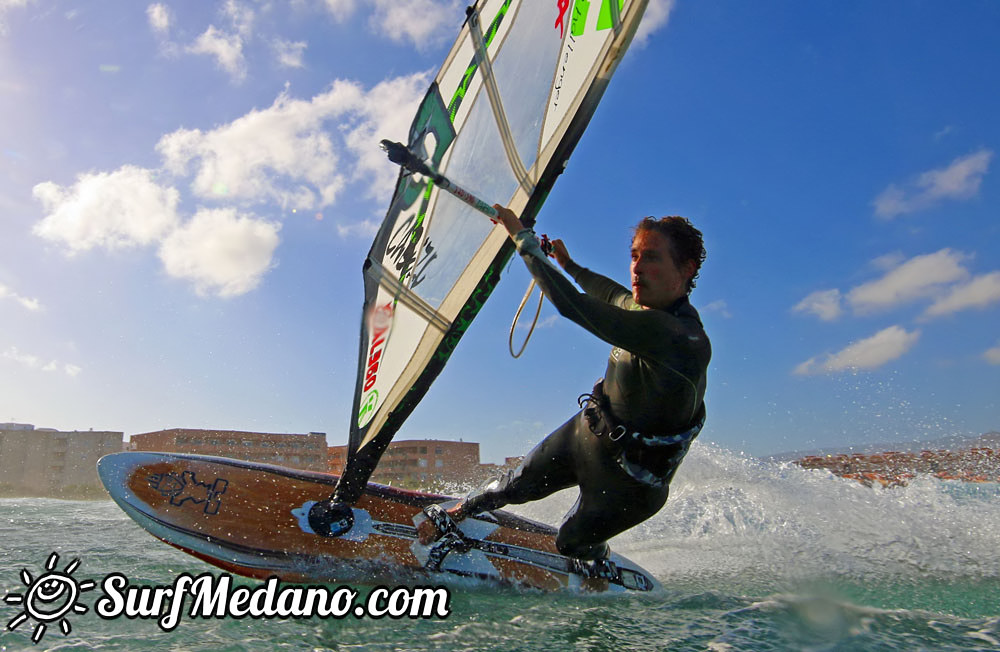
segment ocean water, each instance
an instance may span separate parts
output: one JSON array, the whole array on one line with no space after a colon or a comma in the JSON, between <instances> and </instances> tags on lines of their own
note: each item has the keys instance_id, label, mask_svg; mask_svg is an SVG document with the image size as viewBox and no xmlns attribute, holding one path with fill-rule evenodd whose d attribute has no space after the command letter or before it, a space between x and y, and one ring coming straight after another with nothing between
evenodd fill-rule
<instances>
[{"instance_id":1,"label":"ocean water","mask_svg":"<svg viewBox=\"0 0 1000 652\"><path fill-rule=\"evenodd\" d=\"M64 501L48 499L0 499L0 595L25 594L31 578L41 575L52 551L58 553L57 570L79 560L72 577L99 584L77 600L88 612L67 614L68 635L53 622L36 645L31 639L37 622L28 617L12 632L5 627L25 610L21 604L0 604L0 650L262 650L551 650L1000 650L1000 487L920 478L903 488L870 489L827 473L747 458L708 443L697 442L676 477L667 506L656 517L611 542L614 548L649 569L665 586L661 593L621 597L500 590L461 582L451 585L450 615L440 618L182 619L174 631L162 631L154 619L101 619L93 609L104 575L122 572L132 585L170 585L180 573L197 574L215 569L150 537L110 501ZM556 525L575 498L570 490L515 511ZM373 587L352 586L364 595Z\"/></svg>"}]
</instances>

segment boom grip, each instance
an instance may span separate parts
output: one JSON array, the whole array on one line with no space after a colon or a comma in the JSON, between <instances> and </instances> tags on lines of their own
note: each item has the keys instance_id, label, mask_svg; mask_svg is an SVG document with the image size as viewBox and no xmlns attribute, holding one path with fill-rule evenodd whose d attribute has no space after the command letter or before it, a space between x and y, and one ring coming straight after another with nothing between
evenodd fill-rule
<instances>
[{"instance_id":1,"label":"boom grip","mask_svg":"<svg viewBox=\"0 0 1000 652\"><path fill-rule=\"evenodd\" d=\"M433 169L424 161L414 154L411 150L401 143L382 139L380 146L386 151L390 161L408 170L428 177L433 180L436 185L494 220L499 215L492 205L454 183L446 177Z\"/></svg>"}]
</instances>

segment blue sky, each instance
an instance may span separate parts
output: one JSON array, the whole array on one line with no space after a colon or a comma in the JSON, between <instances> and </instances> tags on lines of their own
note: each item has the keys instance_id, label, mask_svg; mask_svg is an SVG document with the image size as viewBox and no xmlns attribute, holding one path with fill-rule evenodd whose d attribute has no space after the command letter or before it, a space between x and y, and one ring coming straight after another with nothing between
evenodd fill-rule
<instances>
[{"instance_id":1,"label":"blue sky","mask_svg":"<svg viewBox=\"0 0 1000 652\"><path fill-rule=\"evenodd\" d=\"M400 138L464 17L464 2L377 0L69 3L46 0L0 0L0 419L65 429L111 429L131 434L172 427L327 433L330 444L346 443L355 378L362 292L361 264L389 201L395 172L376 145L381 138ZM598 112L539 218L538 231L563 239L581 264L626 282L630 228L642 215L686 214L704 231L709 256L693 295L714 345L704 439L752 455L1000 430L996 396L1000 378L1000 190L995 153L1000 143L1000 52L994 44L1000 9L996 2L679 2L652 2L640 37L623 62ZM603 371L609 347L546 308L525 355L514 361L507 353L507 330L529 276L517 260L400 437L479 440L485 462L521 453L574 412L575 400Z\"/></svg>"}]
</instances>

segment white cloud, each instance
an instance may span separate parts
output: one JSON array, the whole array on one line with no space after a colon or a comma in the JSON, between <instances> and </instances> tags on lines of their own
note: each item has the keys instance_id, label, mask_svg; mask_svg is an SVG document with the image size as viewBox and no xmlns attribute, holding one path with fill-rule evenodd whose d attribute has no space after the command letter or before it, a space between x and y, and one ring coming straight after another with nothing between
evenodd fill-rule
<instances>
[{"instance_id":1,"label":"white cloud","mask_svg":"<svg viewBox=\"0 0 1000 652\"><path fill-rule=\"evenodd\" d=\"M458 0L410 0L404 3L397 0L372 0L375 8L370 23L377 32L393 41L401 42L408 40L418 47L437 44L453 36L460 27L463 14L461 10L463 3Z\"/></svg>"},{"instance_id":2,"label":"white cloud","mask_svg":"<svg viewBox=\"0 0 1000 652\"><path fill-rule=\"evenodd\" d=\"M803 299L793 308L793 312L802 312L817 315L822 321L831 321L836 319L842 314L841 293L838 289L816 291L810 294Z\"/></svg>"},{"instance_id":3,"label":"white cloud","mask_svg":"<svg viewBox=\"0 0 1000 652\"><path fill-rule=\"evenodd\" d=\"M243 52L243 40L239 34L227 33L220 30L211 24L198 38L193 45L188 46L187 51L194 54L204 54L214 57L218 66L230 75L234 81L239 82L246 78L247 72L246 61Z\"/></svg>"},{"instance_id":4,"label":"white cloud","mask_svg":"<svg viewBox=\"0 0 1000 652\"><path fill-rule=\"evenodd\" d=\"M392 193L399 171L398 166L390 162L378 145L382 139L405 141L416 109L425 93L431 78L430 71L386 80L380 83L362 98L361 108L353 125L346 128L345 139L347 146L358 159L352 179L356 180L368 177L371 181L368 188L368 196L374 198L386 197Z\"/></svg>"},{"instance_id":5,"label":"white cloud","mask_svg":"<svg viewBox=\"0 0 1000 652\"><path fill-rule=\"evenodd\" d=\"M883 271L888 271L898 266L905 261L906 257L902 252L897 251L885 254L876 258L871 261L871 266L876 269Z\"/></svg>"},{"instance_id":6,"label":"white cloud","mask_svg":"<svg viewBox=\"0 0 1000 652\"><path fill-rule=\"evenodd\" d=\"M255 17L254 11L250 8L241 4L235 0L227 0L222 10L223 15L229 19L233 27L240 36L245 39L249 38L252 34Z\"/></svg>"},{"instance_id":7,"label":"white cloud","mask_svg":"<svg viewBox=\"0 0 1000 652\"><path fill-rule=\"evenodd\" d=\"M668 23L669 17L675 6L675 0L650 0L636 33L634 40L635 45L639 47L644 47L653 33L663 27Z\"/></svg>"},{"instance_id":8,"label":"white cloud","mask_svg":"<svg viewBox=\"0 0 1000 652\"><path fill-rule=\"evenodd\" d=\"M962 263L972 256L946 248L930 254L922 255L906 260L897 254L889 254L873 261L873 266L886 271L881 278L855 287L847 293L846 300L856 314L863 314L892 307L919 299L930 299L934 302L923 312L922 319L940 316L971 308L984 308L1000 301L1000 271L978 276L969 280L970 274ZM838 289L813 292L793 308L793 312L802 312L814 314L828 322L842 315L842 297Z\"/></svg>"},{"instance_id":9,"label":"white cloud","mask_svg":"<svg viewBox=\"0 0 1000 652\"><path fill-rule=\"evenodd\" d=\"M353 84L338 82L330 92L307 101L291 99L283 92L267 110L254 110L232 122L209 132L182 129L162 137L157 146L168 170L175 174L183 174L193 161L198 167L192 187L196 195L218 199L259 201L272 200L287 208L308 209L331 204L344 181L336 169L337 158L329 135L322 130L323 122L359 104L360 90ZM290 189L289 182L300 184Z\"/></svg>"},{"instance_id":10,"label":"white cloud","mask_svg":"<svg viewBox=\"0 0 1000 652\"><path fill-rule=\"evenodd\" d=\"M873 203L876 215L888 219L913 210L908 204L904 192L894 184L890 184L885 190L877 196Z\"/></svg>"},{"instance_id":11,"label":"white cloud","mask_svg":"<svg viewBox=\"0 0 1000 652\"><path fill-rule=\"evenodd\" d=\"M230 297L244 294L257 287L263 276L273 265L273 254L279 242L278 233L280 225L239 214L233 209L202 209L189 222L164 239L159 254L169 276L193 281L200 294L214 293L221 297Z\"/></svg>"},{"instance_id":12,"label":"white cloud","mask_svg":"<svg viewBox=\"0 0 1000 652\"><path fill-rule=\"evenodd\" d=\"M463 7L469 3L458 0L408 0L404 3L397 0L367 0L363 3L372 9L369 18L369 27L377 34L396 42L410 41L419 48L439 44L453 37L458 31L464 16ZM359 4L356 0L324 0L323 4L331 17L338 22L343 22L352 16Z\"/></svg>"},{"instance_id":13,"label":"white cloud","mask_svg":"<svg viewBox=\"0 0 1000 652\"><path fill-rule=\"evenodd\" d=\"M899 326L891 326L866 339L854 342L836 354L828 354L824 360L814 357L798 365L793 372L798 375L808 375L853 370L851 371L874 369L900 357L913 347L920 335L920 331L909 332Z\"/></svg>"},{"instance_id":14,"label":"white cloud","mask_svg":"<svg viewBox=\"0 0 1000 652\"><path fill-rule=\"evenodd\" d=\"M178 223L177 208L179 193L175 188L158 185L151 170L126 165L111 173L94 173L80 175L72 187L63 187L51 182L40 183L33 188L33 195L42 202L48 215L34 227L33 232L42 238L65 245L72 252L86 251L97 246L111 249L150 244L172 229Z\"/></svg>"},{"instance_id":15,"label":"white cloud","mask_svg":"<svg viewBox=\"0 0 1000 652\"><path fill-rule=\"evenodd\" d=\"M20 295L2 283L0 283L0 300L7 298L13 300L27 310L34 312L41 310L41 305L39 299L27 297Z\"/></svg>"},{"instance_id":16,"label":"white cloud","mask_svg":"<svg viewBox=\"0 0 1000 652\"><path fill-rule=\"evenodd\" d=\"M6 349L0 356L4 358L18 363L28 368L41 368L41 359L34 355L26 353L22 353L18 348L11 346Z\"/></svg>"},{"instance_id":17,"label":"white cloud","mask_svg":"<svg viewBox=\"0 0 1000 652\"><path fill-rule=\"evenodd\" d=\"M548 315L547 317L536 320L535 312L538 305L538 300L536 296L530 300L525 306L521 314L517 318L515 330L524 332L523 337L527 338L519 344L515 342L514 345L519 346L523 345L525 348L530 340L529 331L533 333L534 331L556 327L560 322L560 315L556 313Z\"/></svg>"},{"instance_id":18,"label":"white cloud","mask_svg":"<svg viewBox=\"0 0 1000 652\"><path fill-rule=\"evenodd\" d=\"M882 278L853 288L847 295L847 300L857 314L890 307L939 292L943 286L968 277L968 272L961 264L967 255L946 248L934 253L914 257L887 272Z\"/></svg>"},{"instance_id":19,"label":"white cloud","mask_svg":"<svg viewBox=\"0 0 1000 652\"><path fill-rule=\"evenodd\" d=\"M46 362L38 356L30 353L22 352L16 347L10 346L0 354L0 358L10 360L28 369L46 372L56 372L60 371L70 377L74 377L80 374L82 370L79 366L68 363L62 363L56 360L51 360Z\"/></svg>"},{"instance_id":20,"label":"white cloud","mask_svg":"<svg viewBox=\"0 0 1000 652\"><path fill-rule=\"evenodd\" d=\"M983 355L984 359L991 364L1000 365L1000 342L997 345L985 351Z\"/></svg>"},{"instance_id":21,"label":"white cloud","mask_svg":"<svg viewBox=\"0 0 1000 652\"><path fill-rule=\"evenodd\" d=\"M218 66L230 75L233 81L239 83L247 77L247 62L243 51L246 43L252 38L255 15L253 10L233 0L227 0L221 11L222 16L230 23L230 30L224 30L211 25L198 37L194 43L186 48L187 53L202 54L214 57Z\"/></svg>"},{"instance_id":22,"label":"white cloud","mask_svg":"<svg viewBox=\"0 0 1000 652\"><path fill-rule=\"evenodd\" d=\"M925 172L921 174L904 189L891 183L873 202L877 216L888 219L927 208L943 199L969 199L977 194L982 179L988 170L989 164L993 156L993 150L983 149L972 154L957 158L946 167Z\"/></svg>"},{"instance_id":23,"label":"white cloud","mask_svg":"<svg viewBox=\"0 0 1000 652\"><path fill-rule=\"evenodd\" d=\"M954 125L947 125L941 129L933 134L934 140L940 140L954 131Z\"/></svg>"},{"instance_id":24,"label":"white cloud","mask_svg":"<svg viewBox=\"0 0 1000 652\"><path fill-rule=\"evenodd\" d=\"M536 324L536 328L548 328L553 327L559 323L560 323L560 315L557 314L553 314L543 319Z\"/></svg>"},{"instance_id":25,"label":"white cloud","mask_svg":"<svg viewBox=\"0 0 1000 652\"><path fill-rule=\"evenodd\" d=\"M211 131L184 129L163 136L156 146L164 161L163 175L192 176L190 189L199 197L213 199L230 208L231 212L202 211L184 226L178 211L180 193L146 169L126 165L114 172L82 174L71 187L45 181L34 188L35 197L44 205L47 215L33 228L36 235L65 246L72 253L99 248L111 249L160 243L160 255L169 275L193 280L199 292L230 296L247 292L258 284L271 265L279 227L272 223L236 216L234 204L273 202L289 210L313 211L332 205L348 180L360 183L359 193L382 198L390 195L399 171L377 147L381 137L405 141L411 118L429 82L429 72L384 81L368 91L352 81L336 81L329 90L308 100L294 100L284 91L268 109L256 110ZM359 223L336 226L340 235L372 235L379 225L367 219ZM221 231L233 236L235 244L227 249L213 234ZM32 299L21 302L30 309Z\"/></svg>"},{"instance_id":26,"label":"white cloud","mask_svg":"<svg viewBox=\"0 0 1000 652\"><path fill-rule=\"evenodd\" d=\"M928 171L919 176L917 184L931 199L946 198L962 199L972 197L978 192L981 180L987 171L993 155L991 150L984 149L975 153L962 157L957 158L946 168Z\"/></svg>"},{"instance_id":27,"label":"white cloud","mask_svg":"<svg viewBox=\"0 0 1000 652\"><path fill-rule=\"evenodd\" d=\"M924 317L934 317L949 314L971 308L984 308L991 304L1000 302L1000 271L975 277L967 283L953 287L948 294L935 301L924 313Z\"/></svg>"},{"instance_id":28,"label":"white cloud","mask_svg":"<svg viewBox=\"0 0 1000 652\"><path fill-rule=\"evenodd\" d=\"M368 238L373 237L377 232L381 222L367 220L362 222L347 224L337 224L336 229L338 234L341 238L352 237L359 237Z\"/></svg>"},{"instance_id":29,"label":"white cloud","mask_svg":"<svg viewBox=\"0 0 1000 652\"><path fill-rule=\"evenodd\" d=\"M700 310L703 313L710 312L714 312L718 314L723 318L728 319L732 317L732 315L729 311L726 301L720 299L704 305Z\"/></svg>"},{"instance_id":30,"label":"white cloud","mask_svg":"<svg viewBox=\"0 0 1000 652\"><path fill-rule=\"evenodd\" d=\"M291 42L280 39L276 39L272 44L279 65L283 67L296 68L304 68L303 60L304 52L307 46L306 42Z\"/></svg>"},{"instance_id":31,"label":"white cloud","mask_svg":"<svg viewBox=\"0 0 1000 652\"><path fill-rule=\"evenodd\" d=\"M6 34L7 29L5 15L12 9L21 8L27 6L29 0L0 0L0 35Z\"/></svg>"},{"instance_id":32,"label":"white cloud","mask_svg":"<svg viewBox=\"0 0 1000 652\"><path fill-rule=\"evenodd\" d=\"M294 100L284 91L268 109L253 111L228 124L208 132L183 129L162 137L157 146L168 170L175 174L185 174L191 164L197 165L192 188L197 195L208 198L249 201L274 201L287 209L310 210L332 205L347 179L371 178L370 193L383 197L390 192L398 172L376 145L382 138L405 139L411 118L428 82L428 76L423 73L384 81L366 93L357 83L338 81L326 92L307 100ZM324 129L325 123L338 119L345 147L359 159L342 167L330 131Z\"/></svg>"},{"instance_id":33,"label":"white cloud","mask_svg":"<svg viewBox=\"0 0 1000 652\"><path fill-rule=\"evenodd\" d=\"M345 20L353 14L356 4L356 0L323 0L323 3L326 7L328 11L333 17L339 21Z\"/></svg>"},{"instance_id":34,"label":"white cloud","mask_svg":"<svg viewBox=\"0 0 1000 652\"><path fill-rule=\"evenodd\" d=\"M151 29L158 34L164 35L168 33L171 25L171 16L167 7L163 4L159 3L151 4L147 7L147 18Z\"/></svg>"}]
</instances>

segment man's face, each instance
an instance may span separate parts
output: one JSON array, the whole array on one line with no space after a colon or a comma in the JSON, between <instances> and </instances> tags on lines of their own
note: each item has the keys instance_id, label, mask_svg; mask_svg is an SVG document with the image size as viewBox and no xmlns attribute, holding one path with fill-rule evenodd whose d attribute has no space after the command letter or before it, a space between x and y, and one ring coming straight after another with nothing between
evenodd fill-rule
<instances>
[{"instance_id":1,"label":"man's face","mask_svg":"<svg viewBox=\"0 0 1000 652\"><path fill-rule=\"evenodd\" d=\"M688 280L693 273L693 263L689 262L681 269L675 264L671 251L671 244L667 237L656 231L650 230L640 230L634 238L631 251L630 277L632 293L634 301L645 308L666 308L686 293Z\"/></svg>"}]
</instances>

